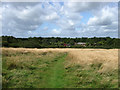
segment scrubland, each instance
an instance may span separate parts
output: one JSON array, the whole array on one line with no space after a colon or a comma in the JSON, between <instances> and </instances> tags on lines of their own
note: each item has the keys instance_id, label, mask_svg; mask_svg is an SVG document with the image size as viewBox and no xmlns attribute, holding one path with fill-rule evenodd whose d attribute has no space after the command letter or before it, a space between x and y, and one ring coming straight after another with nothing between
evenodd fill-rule
<instances>
[{"instance_id":1,"label":"scrubland","mask_svg":"<svg viewBox=\"0 0 120 90\"><path fill-rule=\"evenodd\" d=\"M118 49L67 49L61 48L63 49L57 49L59 48L54 49L50 48L48 49L44 49L14 48L2 48L2 74L3 88L118 88Z\"/></svg>"}]
</instances>

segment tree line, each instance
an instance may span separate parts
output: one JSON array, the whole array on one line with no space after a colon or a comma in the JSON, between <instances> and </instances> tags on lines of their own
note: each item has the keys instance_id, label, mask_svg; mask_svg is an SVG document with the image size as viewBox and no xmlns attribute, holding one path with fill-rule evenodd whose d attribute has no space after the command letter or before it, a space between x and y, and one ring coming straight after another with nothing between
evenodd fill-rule
<instances>
[{"instance_id":1,"label":"tree line","mask_svg":"<svg viewBox=\"0 0 120 90\"><path fill-rule=\"evenodd\" d=\"M22 38L18 38L11 36L1 36L2 40L2 47L12 47L16 48L20 47L27 48L109 48L107 49L112 48L120 48L120 39L118 38L102 37L96 37L90 38L86 37L78 38L68 38L52 37L36 37ZM85 43L85 45L77 44L79 43Z\"/></svg>"}]
</instances>

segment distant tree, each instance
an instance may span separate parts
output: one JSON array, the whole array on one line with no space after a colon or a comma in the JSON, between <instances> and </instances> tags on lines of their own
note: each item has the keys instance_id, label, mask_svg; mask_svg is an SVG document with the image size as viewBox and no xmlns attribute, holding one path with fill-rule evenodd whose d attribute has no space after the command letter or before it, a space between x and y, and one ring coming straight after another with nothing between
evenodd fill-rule
<instances>
[{"instance_id":1,"label":"distant tree","mask_svg":"<svg viewBox=\"0 0 120 90\"><path fill-rule=\"evenodd\" d=\"M83 48L120 48L120 39L118 38L102 37L98 38L100 37L86 38L88 37L76 38L65 38L55 37L57 38L53 37L45 38L41 37L37 37L21 38L16 38L12 36L2 36L2 46L5 47L18 47L33 48L51 48L49 47L57 48L61 47L62 49L64 46L64 44L69 45L70 43L72 49L73 48L81 48L81 46L77 45L73 45L76 43L80 42L84 42L86 43L86 47Z\"/></svg>"}]
</instances>

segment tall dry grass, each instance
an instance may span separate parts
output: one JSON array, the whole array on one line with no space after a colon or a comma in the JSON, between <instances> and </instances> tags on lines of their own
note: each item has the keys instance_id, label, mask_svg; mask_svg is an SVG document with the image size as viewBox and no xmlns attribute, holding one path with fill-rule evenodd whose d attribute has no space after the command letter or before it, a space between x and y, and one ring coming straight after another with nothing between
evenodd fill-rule
<instances>
[{"instance_id":1,"label":"tall dry grass","mask_svg":"<svg viewBox=\"0 0 120 90\"><path fill-rule=\"evenodd\" d=\"M46 49L39 49L21 48L2 48L2 54L5 61L3 61L3 66L5 66L3 71L3 75L6 75L10 73L8 71L7 73L5 67L7 66L9 70L7 71L12 70L13 72L15 68L21 68L30 69L31 71L31 67L34 71L34 68L42 67L43 69L47 66L49 61L52 62L53 58L57 57L55 56L61 53L58 52L67 52L68 54L66 58L64 63L66 72L65 73L65 79L70 80L70 82L71 82L67 87L71 87L71 84L71 83L73 84L72 86L75 87L117 87L118 85L118 63L118 49L79 49L61 48L63 49L58 48L54 49L50 48ZM5 86L7 82L8 83L7 79L3 77L3 82L5 82ZM90 86L91 85L93 86Z\"/></svg>"},{"instance_id":2,"label":"tall dry grass","mask_svg":"<svg viewBox=\"0 0 120 90\"><path fill-rule=\"evenodd\" d=\"M71 65L79 64L87 67L88 66L92 64L96 64L101 63L102 65L101 70L100 68L99 72L106 72L111 71L117 69L118 69L118 49L75 49L65 48L67 49L61 48L63 49L59 48L54 48L56 49L52 48L42 49L38 49L34 48L36 49L24 48L2 48L3 53L7 55L8 54L9 56L11 52L11 54L15 53L18 53L19 55L19 52L25 54L30 53L35 54L35 57L36 55L39 59L40 55L43 55L40 53L51 52L67 52L68 54L67 59L66 57L67 64L66 62L66 66ZM20 59L17 55L16 57L14 56L13 58L17 58L14 60L19 60L17 61L23 62L23 61L18 59ZM33 58L29 56L25 58L27 59L25 60L34 60L29 58ZM11 58L12 60L12 56Z\"/></svg>"},{"instance_id":3,"label":"tall dry grass","mask_svg":"<svg viewBox=\"0 0 120 90\"><path fill-rule=\"evenodd\" d=\"M98 72L107 72L115 70L119 69L118 68L118 50L116 49L108 49L110 50L104 49L79 49L81 50L77 49L79 50L75 50L69 51L69 53L67 58L68 62L68 65L71 65L78 64L86 67L93 64L100 64L102 65Z\"/></svg>"},{"instance_id":4,"label":"tall dry grass","mask_svg":"<svg viewBox=\"0 0 120 90\"><path fill-rule=\"evenodd\" d=\"M2 57L3 65L4 67L4 63L9 69L18 68L22 68L26 67L27 64L28 67L34 64L35 63L37 63L37 60L42 59L47 59L49 56L49 61L53 59L53 58L57 56L58 53L44 50L33 49L19 48L2 48ZM4 60L6 61L3 61Z\"/></svg>"}]
</instances>

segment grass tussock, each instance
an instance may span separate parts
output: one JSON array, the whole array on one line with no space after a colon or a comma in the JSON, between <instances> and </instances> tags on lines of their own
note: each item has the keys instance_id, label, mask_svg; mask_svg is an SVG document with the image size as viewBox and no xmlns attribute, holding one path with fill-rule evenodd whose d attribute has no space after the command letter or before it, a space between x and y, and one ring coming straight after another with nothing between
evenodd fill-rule
<instances>
[{"instance_id":1,"label":"grass tussock","mask_svg":"<svg viewBox=\"0 0 120 90\"><path fill-rule=\"evenodd\" d=\"M2 73L3 77L2 78L3 84L2 82L4 89L5 87L10 88L59 88L64 88L62 87L69 88L117 88L118 86L118 50L116 49L56 49L34 49L14 48L2 48L2 68L3 66Z\"/></svg>"},{"instance_id":2,"label":"grass tussock","mask_svg":"<svg viewBox=\"0 0 120 90\"><path fill-rule=\"evenodd\" d=\"M3 51L2 56L2 68L3 66L2 73L3 77L2 78L3 83L2 84L4 88L22 88L33 88L46 87L47 85L47 81L46 77L48 77L49 73L47 73L47 70L51 67L52 63L56 62L56 59L53 59L60 56L62 54L58 52L47 51L49 52L43 51L38 51L23 49L9 49L3 48L2 51Z\"/></svg>"},{"instance_id":3,"label":"grass tussock","mask_svg":"<svg viewBox=\"0 0 120 90\"><path fill-rule=\"evenodd\" d=\"M113 70L118 69L118 50L116 49L112 49L108 50L106 49L102 49L98 50L100 49L90 50L92 49L88 50L90 49L86 50L88 49L85 49L81 50L77 50L69 51L69 53L67 59L69 61L71 61L67 63L71 65L78 64L79 64L86 67L92 65L97 65L97 63L99 68L99 64L101 68L100 68L99 72L105 72Z\"/></svg>"},{"instance_id":4,"label":"grass tussock","mask_svg":"<svg viewBox=\"0 0 120 90\"><path fill-rule=\"evenodd\" d=\"M102 50L97 49L99 50L76 50L70 51L66 59L65 67L66 71L67 71L66 76L68 79L71 79L70 83L69 82L68 87L87 88L85 87L92 88L111 88L109 87L117 88L118 86L118 50ZM73 84L70 84L72 83L73 81ZM68 76L69 75L71 76Z\"/></svg>"}]
</instances>

